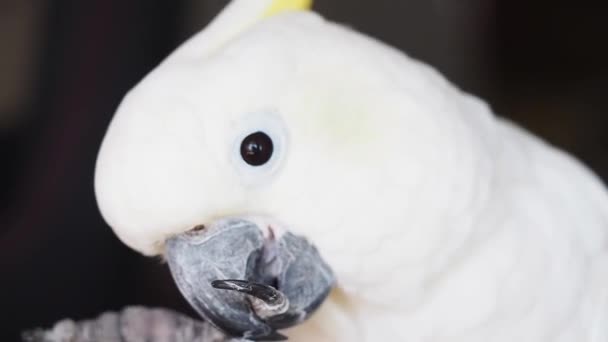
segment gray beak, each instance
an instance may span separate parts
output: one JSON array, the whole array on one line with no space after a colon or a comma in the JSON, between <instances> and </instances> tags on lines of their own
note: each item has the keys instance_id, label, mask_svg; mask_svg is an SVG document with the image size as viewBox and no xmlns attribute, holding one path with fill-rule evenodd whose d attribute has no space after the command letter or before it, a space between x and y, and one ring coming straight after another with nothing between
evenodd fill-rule
<instances>
[{"instance_id":1,"label":"gray beak","mask_svg":"<svg viewBox=\"0 0 608 342\"><path fill-rule=\"evenodd\" d=\"M322 259L316 249L305 239L289 233L276 237L271 229L265 237L262 228L250 221L239 219L223 219L211 224L173 237L166 241L166 257L173 277L182 294L201 316L228 335L256 341L274 341L287 339L276 331L299 324L311 315L327 297L335 281L332 271Z\"/></svg>"}]
</instances>

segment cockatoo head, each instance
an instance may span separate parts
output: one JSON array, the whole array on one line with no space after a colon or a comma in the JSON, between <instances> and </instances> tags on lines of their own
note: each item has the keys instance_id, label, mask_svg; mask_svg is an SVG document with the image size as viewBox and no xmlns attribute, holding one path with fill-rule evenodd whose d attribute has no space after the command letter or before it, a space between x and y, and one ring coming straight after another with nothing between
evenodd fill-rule
<instances>
[{"instance_id":1,"label":"cockatoo head","mask_svg":"<svg viewBox=\"0 0 608 342\"><path fill-rule=\"evenodd\" d=\"M449 122L439 118L463 109L449 100L452 90L435 72L376 41L338 25L327 22L310 11L293 11L310 5L305 1L269 0L234 0L207 28L180 47L126 96L111 123L99 154L96 173L96 193L103 216L123 242L145 255L165 255L181 292L206 319L232 335L258 339L281 338L275 331L302 322L326 297L336 284L369 300L414 301L427 272L420 260L428 260L445 246L440 222L431 211L457 212L468 204L453 197L453 184L464 180L466 172L444 172L458 161L465 168L471 163L467 155L453 155L458 146L445 137Z\"/></svg>"}]
</instances>

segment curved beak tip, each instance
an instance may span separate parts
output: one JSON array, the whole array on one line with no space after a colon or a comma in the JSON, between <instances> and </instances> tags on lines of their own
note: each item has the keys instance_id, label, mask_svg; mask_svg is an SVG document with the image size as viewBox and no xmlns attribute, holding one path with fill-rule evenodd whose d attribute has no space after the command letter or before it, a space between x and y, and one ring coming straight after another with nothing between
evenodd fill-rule
<instances>
[{"instance_id":1,"label":"curved beak tip","mask_svg":"<svg viewBox=\"0 0 608 342\"><path fill-rule=\"evenodd\" d=\"M182 294L202 317L230 336L240 337L256 341L278 341L287 339L278 330L300 324L316 310L328 296L334 284L333 273L314 247L304 238L286 232L278 239L265 238L262 229L252 222L239 219L224 219L213 223L203 230L192 231L178 235L168 240L166 244L166 257L173 277Z\"/></svg>"}]
</instances>

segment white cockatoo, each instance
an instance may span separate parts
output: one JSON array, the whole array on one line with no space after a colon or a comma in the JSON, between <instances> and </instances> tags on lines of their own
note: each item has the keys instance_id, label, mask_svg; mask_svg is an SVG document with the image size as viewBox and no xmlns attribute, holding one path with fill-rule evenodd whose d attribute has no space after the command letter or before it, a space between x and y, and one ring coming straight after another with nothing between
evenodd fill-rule
<instances>
[{"instance_id":1,"label":"white cockatoo","mask_svg":"<svg viewBox=\"0 0 608 342\"><path fill-rule=\"evenodd\" d=\"M98 157L95 181L98 203L105 219L124 243L145 255L164 255L181 292L202 317L230 336L256 340L331 341L484 342L608 342L608 195L600 181L579 162L518 127L494 115L484 102L459 90L431 68L370 37L326 20L310 10L307 0L233 0L209 26L177 49L125 97L109 128Z\"/></svg>"}]
</instances>

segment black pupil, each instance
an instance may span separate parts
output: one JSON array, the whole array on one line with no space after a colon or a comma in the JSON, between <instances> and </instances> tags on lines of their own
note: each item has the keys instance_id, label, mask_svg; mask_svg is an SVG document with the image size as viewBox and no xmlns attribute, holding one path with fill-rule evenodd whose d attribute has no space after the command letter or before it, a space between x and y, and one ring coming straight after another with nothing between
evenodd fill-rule
<instances>
[{"instance_id":1,"label":"black pupil","mask_svg":"<svg viewBox=\"0 0 608 342\"><path fill-rule=\"evenodd\" d=\"M273 143L270 137L266 134L262 132L255 132L244 138L241 144L240 152L244 161L250 165L255 166L260 166L266 163L271 159L273 151Z\"/></svg>"}]
</instances>

